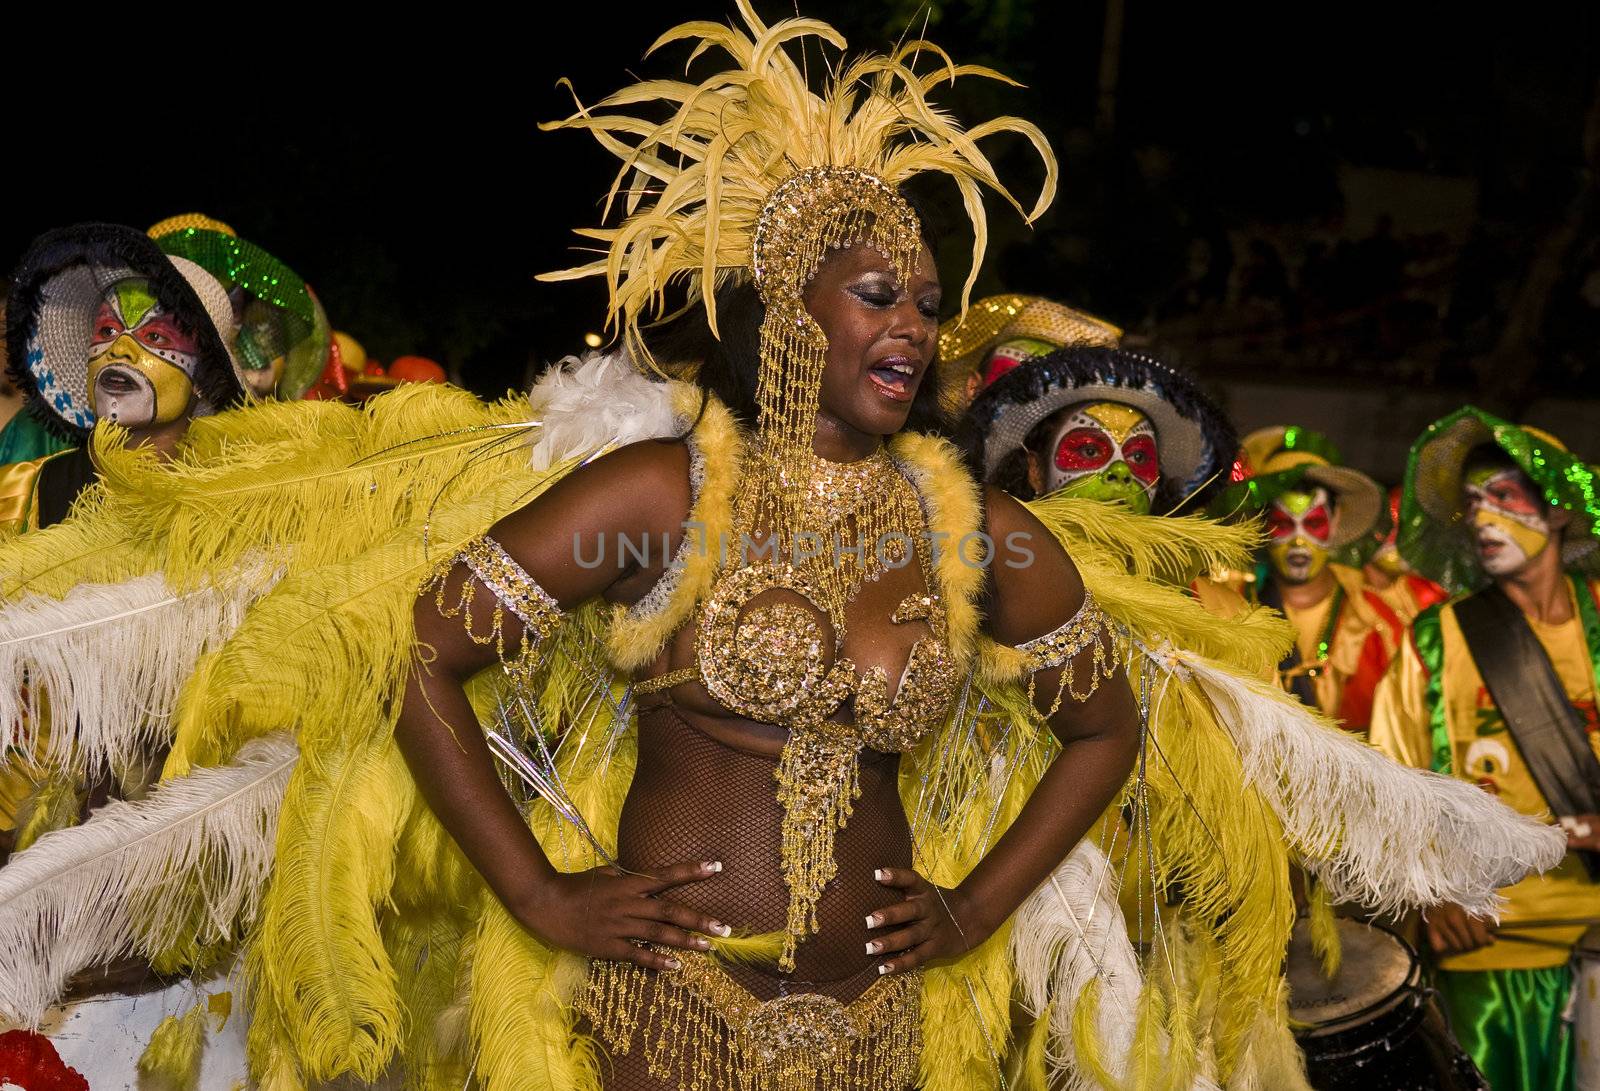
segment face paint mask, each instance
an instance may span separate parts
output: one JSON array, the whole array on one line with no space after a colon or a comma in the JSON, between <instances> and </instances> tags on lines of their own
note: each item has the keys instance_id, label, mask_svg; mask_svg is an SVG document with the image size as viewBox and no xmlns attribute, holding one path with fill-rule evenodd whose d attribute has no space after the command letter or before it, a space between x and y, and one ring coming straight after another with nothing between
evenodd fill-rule
<instances>
[{"instance_id":1,"label":"face paint mask","mask_svg":"<svg viewBox=\"0 0 1600 1091\"><path fill-rule=\"evenodd\" d=\"M1141 411L1119 403L1097 402L1071 408L1052 436L1044 492L1124 503L1138 514L1148 514L1160 474L1156 434L1152 422Z\"/></svg>"},{"instance_id":2,"label":"face paint mask","mask_svg":"<svg viewBox=\"0 0 1600 1091\"><path fill-rule=\"evenodd\" d=\"M991 351L980 370L979 389L985 388L1002 376L1028 360L1047 355L1059 346L1035 338L1019 337L1003 341Z\"/></svg>"},{"instance_id":3,"label":"face paint mask","mask_svg":"<svg viewBox=\"0 0 1600 1091\"><path fill-rule=\"evenodd\" d=\"M156 299L146 279L130 278L108 287L95 318L89 349L88 373L91 405L97 417L134 428L170 423L179 419L189 408L199 351L197 339L181 328L167 309Z\"/></svg>"},{"instance_id":4,"label":"face paint mask","mask_svg":"<svg viewBox=\"0 0 1600 1091\"><path fill-rule=\"evenodd\" d=\"M1304 584L1319 576L1329 561L1329 545L1333 532L1332 504L1328 490L1318 487L1309 492L1296 490L1286 492L1272 503L1266 514L1267 526L1271 541L1268 557L1275 576L1289 584Z\"/></svg>"},{"instance_id":5,"label":"face paint mask","mask_svg":"<svg viewBox=\"0 0 1600 1091\"><path fill-rule=\"evenodd\" d=\"M1547 509L1521 473L1514 469L1488 467L1468 471L1464 487L1469 522L1474 534L1477 555L1485 571L1495 577L1514 575L1549 546L1552 535Z\"/></svg>"}]
</instances>

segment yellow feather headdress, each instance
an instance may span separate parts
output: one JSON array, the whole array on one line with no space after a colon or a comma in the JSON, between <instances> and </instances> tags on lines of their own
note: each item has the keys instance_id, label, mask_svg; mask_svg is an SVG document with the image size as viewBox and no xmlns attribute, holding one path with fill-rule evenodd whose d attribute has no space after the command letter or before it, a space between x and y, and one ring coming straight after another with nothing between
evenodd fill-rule
<instances>
[{"instance_id":1,"label":"yellow feather headdress","mask_svg":"<svg viewBox=\"0 0 1600 1091\"><path fill-rule=\"evenodd\" d=\"M605 275L610 293L608 321L644 361L638 334L641 322L663 315L666 288L682 284L692 301L701 300L716 331L714 289L727 280L761 271L759 286L770 308L778 295L797 295L822 253L818 238L840 246L839 221L852 218L857 232L842 241L878 240L886 225L859 222L863 208L902 225L915 217L895 189L920 173L943 173L957 185L974 232L972 265L961 295L964 309L987 245L982 189L992 189L1032 222L1056 194L1057 163L1040 128L1020 118L1000 117L966 129L927 98L936 85L970 75L1016 84L990 68L955 64L939 46L920 40L829 67L822 89L816 92L787 47L810 39L843 51L847 42L834 28L818 20L792 17L767 27L746 0L735 0L745 29L704 21L687 22L662 34L649 52L679 40L695 41L690 63L714 48L726 52L734 64L699 81L644 80L545 128L585 129L623 162L605 200L605 217L620 201L627 218L618 226L579 230L607 247L603 259L541 277L558 281ZM1002 183L978 142L1006 131L1028 139L1043 160L1046 178L1038 199L1027 212ZM790 256L798 224L812 237L801 261ZM672 108L665 122L626 111L660 104Z\"/></svg>"}]
</instances>

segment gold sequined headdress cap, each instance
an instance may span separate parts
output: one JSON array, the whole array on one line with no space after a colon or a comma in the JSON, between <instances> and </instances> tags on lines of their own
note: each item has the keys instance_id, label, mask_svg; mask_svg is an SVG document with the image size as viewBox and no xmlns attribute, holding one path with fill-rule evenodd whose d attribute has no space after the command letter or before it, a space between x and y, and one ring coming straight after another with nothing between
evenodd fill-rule
<instances>
[{"instance_id":1,"label":"gold sequined headdress cap","mask_svg":"<svg viewBox=\"0 0 1600 1091\"><path fill-rule=\"evenodd\" d=\"M695 43L689 62L716 48L734 63L699 82L645 80L546 128L585 128L622 161L604 207L607 217L619 201L626 217L620 225L579 231L604 245L605 256L583 266L546 274L546 281L605 275L610 293L609 321L642 360L639 327L664 313L666 288L679 284L705 306L712 330L716 329L714 290L722 281L759 272L764 301L795 300L827 247L870 240L898 263L915 260L916 250L904 237L916 218L895 191L910 178L930 172L945 174L958 186L974 232L973 261L963 294L964 307L987 244L982 188L988 187L1022 212L977 144L984 138L1009 131L1030 140L1045 163L1045 184L1027 219L1040 215L1054 197L1057 164L1040 129L1025 120L1003 116L967 130L927 100L935 85L969 75L1013 82L987 68L954 64L943 50L925 41L908 42L888 55L869 55L828 66L822 89L814 92L789 48L810 39L841 51L847 43L829 24L794 17L767 27L746 0L736 0L742 28L705 21L688 22L666 32L650 50L685 39ZM660 103L672 110L664 121L619 112Z\"/></svg>"}]
</instances>

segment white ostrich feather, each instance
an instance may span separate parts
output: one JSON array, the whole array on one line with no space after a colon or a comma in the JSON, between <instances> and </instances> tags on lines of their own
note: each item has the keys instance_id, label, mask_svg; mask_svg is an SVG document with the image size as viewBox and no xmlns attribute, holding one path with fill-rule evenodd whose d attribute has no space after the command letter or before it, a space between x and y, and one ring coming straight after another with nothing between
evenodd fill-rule
<instances>
[{"instance_id":1,"label":"white ostrich feather","mask_svg":"<svg viewBox=\"0 0 1600 1091\"><path fill-rule=\"evenodd\" d=\"M1291 847L1337 901L1354 901L1387 915L1446 902L1458 903L1475 915L1495 914L1501 902L1497 889L1558 865L1566 853L1565 834L1558 828L1518 813L1466 781L1405 767L1327 721L1273 685L1231 671L1193 653L1165 650L1152 656L1165 669L1185 669L1203 689L1238 749L1248 780L1279 816Z\"/></svg>"},{"instance_id":2,"label":"white ostrich feather","mask_svg":"<svg viewBox=\"0 0 1600 1091\"><path fill-rule=\"evenodd\" d=\"M49 833L0 869L0 1019L35 1027L73 973L134 952L149 956L194 935L203 943L238 935L255 917L273 857L279 809L298 751L289 735L279 734L248 743L230 765L198 769L188 776L162 783L142 802L115 801L98 810L81 826Z\"/></svg>"},{"instance_id":3,"label":"white ostrich feather","mask_svg":"<svg viewBox=\"0 0 1600 1091\"><path fill-rule=\"evenodd\" d=\"M1067 1091L1104 1091L1077 1064L1072 1022L1086 987L1093 978L1100 981L1095 1027L1106 1068L1120 1082L1128 1077L1141 995L1145 984L1117 897L1119 883L1105 854L1096 845L1084 840L1034 893L1015 914L1010 942L1020 1002L1036 1018L1049 1004L1051 1023L1045 1059L1051 1071L1050 1086ZM1207 1077L1195 1077L1193 1091L1216 1091L1216 1085Z\"/></svg>"},{"instance_id":4,"label":"white ostrich feather","mask_svg":"<svg viewBox=\"0 0 1600 1091\"><path fill-rule=\"evenodd\" d=\"M668 437L679 431L668 384L648 379L633 366L624 353L565 358L540 377L528 395L533 418L541 424L531 454L533 468L543 470L567 460L646 439Z\"/></svg>"},{"instance_id":5,"label":"white ostrich feather","mask_svg":"<svg viewBox=\"0 0 1600 1091\"><path fill-rule=\"evenodd\" d=\"M236 628L249 604L270 586L270 580L242 577L226 588L207 587L176 595L158 571L115 584L83 584L60 599L30 594L0 608L0 678L12 680L0 688L0 748L16 747L36 757L72 768L122 766L164 735L180 690L201 654L220 645ZM46 705L50 724L45 752L35 754Z\"/></svg>"}]
</instances>

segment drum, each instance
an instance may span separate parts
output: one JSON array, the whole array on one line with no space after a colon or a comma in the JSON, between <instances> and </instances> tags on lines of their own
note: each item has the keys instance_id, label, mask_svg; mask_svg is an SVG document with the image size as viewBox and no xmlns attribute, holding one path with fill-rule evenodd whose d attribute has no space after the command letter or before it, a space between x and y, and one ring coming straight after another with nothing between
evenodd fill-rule
<instances>
[{"instance_id":1,"label":"drum","mask_svg":"<svg viewBox=\"0 0 1600 1091\"><path fill-rule=\"evenodd\" d=\"M1573 1030L1576 1041L1576 1091L1600 1091L1600 926L1594 926L1585 932L1574 949L1573 960L1574 983Z\"/></svg>"},{"instance_id":2,"label":"drum","mask_svg":"<svg viewBox=\"0 0 1600 1091\"><path fill-rule=\"evenodd\" d=\"M1287 960L1291 1020L1306 1060L1310 1085L1320 1091L1480 1091L1489 1088L1475 1065L1452 1038L1429 990L1424 988L1419 957L1402 939L1387 929L1344 919L1335 920L1343 954L1338 975L1328 978L1313 950L1308 922L1298 921L1292 937Z\"/></svg>"},{"instance_id":3,"label":"drum","mask_svg":"<svg viewBox=\"0 0 1600 1091\"><path fill-rule=\"evenodd\" d=\"M162 986L151 978L151 984L126 991L103 991L66 999L47 1011L40 1030L52 1041L63 1062L83 1075L92 1091L146 1087L137 1064L158 1025L169 1015L184 1015L203 997L221 993L229 994L230 1005L208 1016L197 1086L204 1091L244 1086L247 1076L245 1049L248 1017L227 969L209 975L196 985L185 980Z\"/></svg>"}]
</instances>

